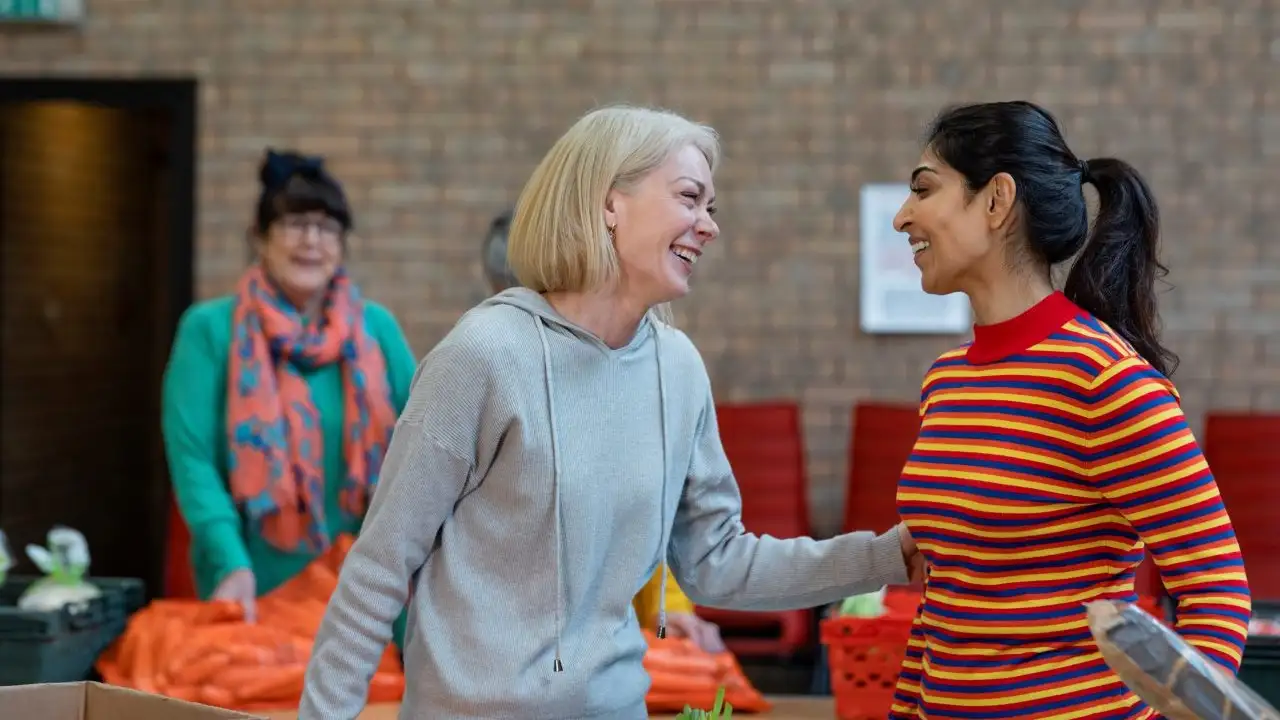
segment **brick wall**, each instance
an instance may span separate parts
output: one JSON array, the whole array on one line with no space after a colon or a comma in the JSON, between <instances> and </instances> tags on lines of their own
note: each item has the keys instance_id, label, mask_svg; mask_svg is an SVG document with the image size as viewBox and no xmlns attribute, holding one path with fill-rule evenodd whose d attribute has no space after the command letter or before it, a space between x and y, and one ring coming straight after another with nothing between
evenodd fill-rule
<instances>
[{"instance_id":1,"label":"brick wall","mask_svg":"<svg viewBox=\"0 0 1280 720\"><path fill-rule=\"evenodd\" d=\"M1280 157L1280 11L1262 0L1213 3L1206 0L1022 0L976 10L973 2L690 0L429 1L424 0L228 0L218 3L94 3L83 32L0 32L3 72L12 74L193 75L201 80L198 291L203 297L229 290L244 258L243 235L253 200L255 162L267 142L325 153L352 190L363 239L355 244L354 270L371 294L397 311L419 353L441 337L460 312L483 296L478 247L491 217L510 203L543 150L576 116L596 103L624 100L670 106L710 122L723 131L728 158L719 181L724 237L700 266L696 292L680 309L683 322L703 350L722 398L797 397L804 401L816 522L827 531L838 525L850 404L860 397L913 399L926 364L951 340L865 337L857 333L857 189L864 182L903 179L917 156L919 129L941 105L951 101L1024 97L1043 102L1060 115L1079 154L1119 154L1145 170L1160 196L1167 219L1166 254L1176 289L1164 298L1169 341L1185 360L1177 379L1193 418L1213 407L1280 407L1280 245L1268 236L1280 221L1274 178Z\"/></svg>"}]
</instances>

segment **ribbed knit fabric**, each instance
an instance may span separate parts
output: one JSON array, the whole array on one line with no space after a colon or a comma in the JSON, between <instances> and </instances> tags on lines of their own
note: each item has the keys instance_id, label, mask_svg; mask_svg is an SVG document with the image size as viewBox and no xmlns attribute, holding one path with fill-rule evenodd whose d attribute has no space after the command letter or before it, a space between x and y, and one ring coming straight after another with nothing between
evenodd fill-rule
<instances>
[{"instance_id":1,"label":"ribbed knit fabric","mask_svg":"<svg viewBox=\"0 0 1280 720\"><path fill-rule=\"evenodd\" d=\"M314 647L300 713L301 720L351 720L362 710L367 684L402 606L410 604L405 656L407 687L401 718L644 719L649 677L640 664L646 647L631 601L664 558L688 596L701 605L763 610L815 606L906 580L897 533L856 533L821 542L808 539L783 540L746 534L740 521L741 499L718 436L709 379L697 351L683 333L648 317L628 345L614 350L560 316L537 293L515 288L471 310L422 363L389 450L382 477L361 534L351 551Z\"/></svg>"},{"instance_id":2,"label":"ribbed knit fabric","mask_svg":"<svg viewBox=\"0 0 1280 720\"><path fill-rule=\"evenodd\" d=\"M899 510L931 566L891 717L970 720L1029 718L1146 718L1152 714L1105 665L1091 636L1082 603L1096 599L1134 600L1134 574L1146 551L1152 553L1169 592L1177 601L1177 630L1195 646L1233 672L1239 667L1250 614L1250 596L1239 548L1213 478L1183 417L1174 387L1114 332L1058 293L1009 322L976 328L974 344L943 354L926 375L922 394L922 429L899 482Z\"/></svg>"}]
</instances>

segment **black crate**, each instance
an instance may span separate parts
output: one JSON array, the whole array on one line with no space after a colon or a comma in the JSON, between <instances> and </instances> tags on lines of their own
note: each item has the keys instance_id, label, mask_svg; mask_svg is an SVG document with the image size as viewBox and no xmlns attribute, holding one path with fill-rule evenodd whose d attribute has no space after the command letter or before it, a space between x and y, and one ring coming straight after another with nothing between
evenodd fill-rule
<instances>
[{"instance_id":1,"label":"black crate","mask_svg":"<svg viewBox=\"0 0 1280 720\"><path fill-rule=\"evenodd\" d=\"M1258 636L1251 636L1248 640L1238 678L1274 706L1280 708L1280 637ZM1280 603L1264 601L1254 599L1253 604L1253 613L1255 617L1268 618L1280 618Z\"/></svg>"},{"instance_id":2,"label":"black crate","mask_svg":"<svg viewBox=\"0 0 1280 720\"><path fill-rule=\"evenodd\" d=\"M1239 681L1249 686L1265 700L1275 706L1280 708L1280 638L1255 638L1249 638L1249 643L1244 648L1244 661L1240 666Z\"/></svg>"},{"instance_id":3,"label":"black crate","mask_svg":"<svg viewBox=\"0 0 1280 720\"><path fill-rule=\"evenodd\" d=\"M123 631L129 616L141 608L144 601L144 585L140 580L123 578L88 578L103 594L99 597L52 612L19 610L16 606L19 597L38 577L11 576L0 588L0 685L81 681L91 677L95 660Z\"/></svg>"},{"instance_id":4,"label":"black crate","mask_svg":"<svg viewBox=\"0 0 1280 720\"><path fill-rule=\"evenodd\" d=\"M1275 707L1280 708L1280 638L1264 637L1253 637L1248 641L1238 678Z\"/></svg>"}]
</instances>

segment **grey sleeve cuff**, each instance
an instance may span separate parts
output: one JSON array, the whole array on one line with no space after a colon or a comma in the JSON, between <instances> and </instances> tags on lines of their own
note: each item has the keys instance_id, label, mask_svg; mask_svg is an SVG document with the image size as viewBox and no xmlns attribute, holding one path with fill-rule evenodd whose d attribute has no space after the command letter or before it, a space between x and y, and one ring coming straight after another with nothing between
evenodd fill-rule
<instances>
[{"instance_id":1,"label":"grey sleeve cuff","mask_svg":"<svg viewBox=\"0 0 1280 720\"><path fill-rule=\"evenodd\" d=\"M870 577L880 579L880 585L900 585L909 583L908 570L902 549L899 524L888 531L874 538L871 543L871 566L866 574Z\"/></svg>"}]
</instances>

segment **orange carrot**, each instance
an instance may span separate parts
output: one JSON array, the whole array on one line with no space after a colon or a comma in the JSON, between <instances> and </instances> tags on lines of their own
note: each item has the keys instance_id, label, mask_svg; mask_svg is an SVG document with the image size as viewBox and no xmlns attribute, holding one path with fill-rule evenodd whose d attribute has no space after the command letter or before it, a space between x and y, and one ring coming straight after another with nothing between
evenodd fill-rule
<instances>
[{"instance_id":1,"label":"orange carrot","mask_svg":"<svg viewBox=\"0 0 1280 720\"><path fill-rule=\"evenodd\" d=\"M136 649L131 666L123 669L131 681L131 687L144 692L154 693L156 689L155 681L156 669L152 640L158 637L158 627L150 623L139 623L135 637Z\"/></svg>"},{"instance_id":2,"label":"orange carrot","mask_svg":"<svg viewBox=\"0 0 1280 720\"><path fill-rule=\"evenodd\" d=\"M405 687L405 679L403 674L399 672L378 672L373 675L370 684L367 702L372 704L397 702L402 699Z\"/></svg>"},{"instance_id":3,"label":"orange carrot","mask_svg":"<svg viewBox=\"0 0 1280 720\"><path fill-rule=\"evenodd\" d=\"M249 624L242 622L231 622L198 627L191 630L192 634L199 637L201 642L219 647L225 647L232 644L253 643L268 645L277 643L287 635L279 630L260 624Z\"/></svg>"},{"instance_id":4,"label":"orange carrot","mask_svg":"<svg viewBox=\"0 0 1280 720\"><path fill-rule=\"evenodd\" d=\"M207 654L187 664L176 669L171 669L168 674L172 685L177 686L196 686L204 684L216 673L231 664L231 657L227 652Z\"/></svg>"},{"instance_id":5,"label":"orange carrot","mask_svg":"<svg viewBox=\"0 0 1280 720\"><path fill-rule=\"evenodd\" d=\"M229 650L233 646L252 645L272 649L291 643L292 636L283 630L258 623L254 624L242 623L225 623L197 628L190 631L193 635L198 634L201 642L212 644L220 648Z\"/></svg>"},{"instance_id":6,"label":"orange carrot","mask_svg":"<svg viewBox=\"0 0 1280 720\"><path fill-rule=\"evenodd\" d=\"M766 713L772 708L772 704L762 695L758 691L752 690L748 692L730 690L726 692L725 700L737 710L744 713Z\"/></svg>"},{"instance_id":7,"label":"orange carrot","mask_svg":"<svg viewBox=\"0 0 1280 720\"><path fill-rule=\"evenodd\" d=\"M277 650L273 664L284 665L300 663L305 665L309 660L311 655L313 643L310 639L294 636L286 644L282 644Z\"/></svg>"},{"instance_id":8,"label":"orange carrot","mask_svg":"<svg viewBox=\"0 0 1280 720\"><path fill-rule=\"evenodd\" d=\"M244 666L228 665L215 673L206 683L227 688L236 688L254 682L259 679L262 673L274 670L273 668L254 665Z\"/></svg>"},{"instance_id":9,"label":"orange carrot","mask_svg":"<svg viewBox=\"0 0 1280 720\"><path fill-rule=\"evenodd\" d=\"M716 672L715 662L708 656L687 656L675 655L652 650L643 657L643 665L651 672L666 672L674 674L702 675L710 677L714 676Z\"/></svg>"},{"instance_id":10,"label":"orange carrot","mask_svg":"<svg viewBox=\"0 0 1280 720\"><path fill-rule=\"evenodd\" d=\"M170 616L163 621L156 641L153 646L155 667L159 669L165 669L169 660L188 636L189 623L180 617Z\"/></svg>"},{"instance_id":11,"label":"orange carrot","mask_svg":"<svg viewBox=\"0 0 1280 720\"><path fill-rule=\"evenodd\" d=\"M190 702L201 702L202 690L199 686L182 686L174 685L165 690L164 696L173 698Z\"/></svg>"},{"instance_id":12,"label":"orange carrot","mask_svg":"<svg viewBox=\"0 0 1280 720\"><path fill-rule=\"evenodd\" d=\"M278 664L278 654L272 647L254 644L236 644L227 647L226 651L234 665L248 667L260 667Z\"/></svg>"},{"instance_id":13,"label":"orange carrot","mask_svg":"<svg viewBox=\"0 0 1280 720\"><path fill-rule=\"evenodd\" d=\"M145 610L131 617L122 636L116 644L119 646L118 666L121 672L127 675L131 675L139 645L142 626L150 622L150 617Z\"/></svg>"},{"instance_id":14,"label":"orange carrot","mask_svg":"<svg viewBox=\"0 0 1280 720\"><path fill-rule=\"evenodd\" d=\"M714 694L719 686L712 677L704 676L693 676L681 674L657 673L651 673L652 688L662 692L695 692L709 689Z\"/></svg>"},{"instance_id":15,"label":"orange carrot","mask_svg":"<svg viewBox=\"0 0 1280 720\"><path fill-rule=\"evenodd\" d=\"M230 601L212 601L201 605L193 620L194 624L201 625L244 621L244 607L241 603Z\"/></svg>"},{"instance_id":16,"label":"orange carrot","mask_svg":"<svg viewBox=\"0 0 1280 720\"><path fill-rule=\"evenodd\" d=\"M284 709L297 706L316 633L322 621L341 568L353 540L347 535L295 577L259 600L259 623L244 623L242 606L224 601L158 600L131 617L122 636L100 656L96 665L105 681L230 709ZM402 697L405 683L402 665L393 646L387 647L369 684L369 699L375 702L394 702ZM658 677L679 674L672 670L691 666L680 662L688 649L672 645L654 668Z\"/></svg>"},{"instance_id":17,"label":"orange carrot","mask_svg":"<svg viewBox=\"0 0 1280 720\"><path fill-rule=\"evenodd\" d=\"M129 684L129 680L115 664L106 664L96 668L101 676L104 683L109 685L126 686Z\"/></svg>"},{"instance_id":18,"label":"orange carrot","mask_svg":"<svg viewBox=\"0 0 1280 720\"><path fill-rule=\"evenodd\" d=\"M702 708L711 708L714 704L716 691L704 691L697 692L664 692L650 691L645 698L647 709L652 713L678 713L687 705ZM733 710L738 710L736 705Z\"/></svg>"},{"instance_id":19,"label":"orange carrot","mask_svg":"<svg viewBox=\"0 0 1280 720\"><path fill-rule=\"evenodd\" d=\"M262 622L297 635L313 638L318 631L322 621L325 608L324 604L313 600L298 600L300 601L280 602L268 604L264 603L262 609Z\"/></svg>"},{"instance_id":20,"label":"orange carrot","mask_svg":"<svg viewBox=\"0 0 1280 720\"><path fill-rule=\"evenodd\" d=\"M234 694L238 702L249 702L282 699L290 699L301 696L306 668L301 664L273 669L260 669L257 678L234 689Z\"/></svg>"},{"instance_id":21,"label":"orange carrot","mask_svg":"<svg viewBox=\"0 0 1280 720\"><path fill-rule=\"evenodd\" d=\"M402 673L403 669L401 663L398 653L394 645L389 645L384 651L377 669L380 672L389 672Z\"/></svg>"},{"instance_id":22,"label":"orange carrot","mask_svg":"<svg viewBox=\"0 0 1280 720\"><path fill-rule=\"evenodd\" d=\"M221 625L213 625L188 628L184 628L181 644L169 654L164 667L168 675L172 677L180 673L182 668L202 657L223 652L229 638L233 637L228 630L235 628L232 623Z\"/></svg>"},{"instance_id":23,"label":"orange carrot","mask_svg":"<svg viewBox=\"0 0 1280 720\"><path fill-rule=\"evenodd\" d=\"M221 686L212 684L202 686L199 693L200 701L207 705L229 709L234 709L236 701L233 693L229 690Z\"/></svg>"}]
</instances>

